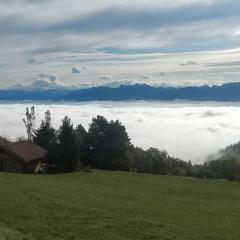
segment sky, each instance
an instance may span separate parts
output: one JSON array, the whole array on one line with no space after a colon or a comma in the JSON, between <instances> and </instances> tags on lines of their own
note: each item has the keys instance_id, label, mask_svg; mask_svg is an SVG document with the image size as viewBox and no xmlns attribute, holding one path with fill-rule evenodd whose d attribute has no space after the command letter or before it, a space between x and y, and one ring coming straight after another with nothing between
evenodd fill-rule
<instances>
[{"instance_id":1,"label":"sky","mask_svg":"<svg viewBox=\"0 0 240 240\"><path fill-rule=\"evenodd\" d=\"M155 101L149 102L133 101L131 102L101 102L69 103L34 103L36 111L36 127L38 127L45 111L50 110L54 127L59 127L63 118L67 114L71 118L75 126L80 123L87 129L93 117L97 115L103 115L108 119L119 120L124 124L133 144L146 149L150 147L156 147L162 150L166 150L172 156L180 158L187 161L190 160L194 163L203 163L209 154L213 154L231 144L238 142L240 138L240 103L230 104L225 103L175 102L161 102ZM0 112L3 113L0 119L0 136L6 137L11 140L15 140L18 137L26 137L26 131L22 120L24 117L26 107L32 105L29 103L7 103L0 102ZM12 117L14 111L14 118Z\"/></svg>"},{"instance_id":2,"label":"sky","mask_svg":"<svg viewBox=\"0 0 240 240\"><path fill-rule=\"evenodd\" d=\"M7 88L11 87L28 89L39 88L74 88L104 85L114 87L124 84L145 83L153 85L169 86L208 85L219 85L230 82L240 81L240 0L234 0L130 0L90 0L0 0L0 88Z\"/></svg>"}]
</instances>

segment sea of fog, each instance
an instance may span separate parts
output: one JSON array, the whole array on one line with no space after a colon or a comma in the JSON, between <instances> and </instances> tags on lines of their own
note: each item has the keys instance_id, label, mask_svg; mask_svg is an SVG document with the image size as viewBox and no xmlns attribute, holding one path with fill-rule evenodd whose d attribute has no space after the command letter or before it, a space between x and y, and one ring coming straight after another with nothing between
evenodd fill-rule
<instances>
[{"instance_id":1,"label":"sea of fog","mask_svg":"<svg viewBox=\"0 0 240 240\"><path fill-rule=\"evenodd\" d=\"M151 146L161 149L167 150L169 154L196 163L204 161L207 156L216 151L240 140L240 103L186 102L132 101L127 102L79 102L75 103L62 102L58 103L48 102L23 102L19 103L7 102L0 102L0 135L13 140L20 136L26 136L25 129L22 119L24 118L26 107L35 106L36 110L36 126L38 126L46 110L50 110L52 117L52 122L55 127L59 126L64 116L69 116L75 125L80 123L87 128L93 117L97 115L102 115L109 119L118 119L125 125L133 144L141 147L145 149Z\"/></svg>"}]
</instances>

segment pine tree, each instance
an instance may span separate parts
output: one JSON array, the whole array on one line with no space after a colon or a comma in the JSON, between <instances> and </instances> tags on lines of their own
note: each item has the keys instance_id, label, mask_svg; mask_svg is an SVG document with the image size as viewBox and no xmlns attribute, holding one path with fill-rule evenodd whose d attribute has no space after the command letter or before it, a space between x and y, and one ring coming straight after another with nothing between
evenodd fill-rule
<instances>
[{"instance_id":1,"label":"pine tree","mask_svg":"<svg viewBox=\"0 0 240 240\"><path fill-rule=\"evenodd\" d=\"M36 130L34 135L33 142L37 144L46 149L48 152L45 164L46 164L46 171L50 171L51 172L55 171L58 159L57 142L56 130L52 127L51 120L51 115L50 111L46 111L44 120L42 120L40 127Z\"/></svg>"},{"instance_id":2,"label":"pine tree","mask_svg":"<svg viewBox=\"0 0 240 240\"><path fill-rule=\"evenodd\" d=\"M58 146L59 158L59 162L58 166L60 171L64 172L69 171L73 171L76 169L77 165L77 156L76 151L77 153L76 146L76 137L71 119L67 117L64 117L63 121L62 119L62 124L59 129L58 134L58 138L59 142Z\"/></svg>"}]
</instances>

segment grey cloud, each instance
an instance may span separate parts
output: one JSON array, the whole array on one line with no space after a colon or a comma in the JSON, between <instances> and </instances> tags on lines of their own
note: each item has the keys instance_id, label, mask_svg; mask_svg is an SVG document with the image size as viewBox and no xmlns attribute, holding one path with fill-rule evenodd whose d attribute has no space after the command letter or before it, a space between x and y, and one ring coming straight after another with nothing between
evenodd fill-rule
<instances>
[{"instance_id":1,"label":"grey cloud","mask_svg":"<svg viewBox=\"0 0 240 240\"><path fill-rule=\"evenodd\" d=\"M229 126L229 124L223 123L219 123L220 126L224 128L228 128Z\"/></svg>"},{"instance_id":2,"label":"grey cloud","mask_svg":"<svg viewBox=\"0 0 240 240\"><path fill-rule=\"evenodd\" d=\"M231 0L229 1L216 1L211 4L207 5L200 2L195 2L182 6L169 9L155 9L141 6L141 7L136 6L135 8L126 6L120 7L113 7L105 8L89 15L76 18L58 23L56 23L50 17L47 24L35 21L33 22L29 21L28 16L17 14L13 16L1 16L1 23L0 30L2 32L17 32L22 33L23 31L27 32L54 32L59 31L96 32L125 29L143 29L147 30L172 25L179 25L182 23L188 23L198 21L219 19L231 17L239 17L240 2Z\"/></svg>"},{"instance_id":3,"label":"grey cloud","mask_svg":"<svg viewBox=\"0 0 240 240\"><path fill-rule=\"evenodd\" d=\"M240 61L232 61L230 62L225 62L211 63L207 64L207 66L213 66L226 67L224 66L229 67L234 66L232 67L236 66L240 66Z\"/></svg>"},{"instance_id":4,"label":"grey cloud","mask_svg":"<svg viewBox=\"0 0 240 240\"><path fill-rule=\"evenodd\" d=\"M203 118L207 117L211 117L222 116L226 114L222 112L218 112L210 111L210 110L205 112L201 115Z\"/></svg>"},{"instance_id":5,"label":"grey cloud","mask_svg":"<svg viewBox=\"0 0 240 240\"><path fill-rule=\"evenodd\" d=\"M5 62L12 66L7 68L1 67L3 74L0 78L1 82L9 80L11 84L24 81L30 81L38 72L57 72L71 81L70 71L73 65L87 64L89 68L85 76L89 79L87 83L101 80L112 81L111 85L116 86L119 82L108 79L100 79L95 73L99 70L97 66L105 68L100 74L114 74L101 64L107 60L113 69L118 63L121 68L115 68L114 79L131 79L135 78L129 64L130 60L129 56L138 53L143 54L160 52L169 53L212 50L213 45L218 49L227 49L239 46L239 36L233 36L239 29L240 15L239 17L240 2L236 0L225 1L227 0L169 1L154 1L136 0L129 2L125 1L103 1L100 6L97 0L89 4L86 0L82 5L76 0L33 1L27 0L2 0L0 4L0 8L4 10L0 12L0 20L1 52L0 61ZM152 77L151 81L178 81L180 86L185 80L194 85L196 81L202 81L209 80L205 76L209 68L212 72L217 71L224 81L232 81L239 78L237 66L237 62L233 62L233 57L228 64L234 69L215 68L210 69L211 65L207 65L208 61L217 62L217 58L206 61L197 59L200 55L191 56L171 62L171 69L163 61L163 67L159 64L158 73L154 70L158 67L154 64L152 69L146 65L147 61L154 61L153 56L148 56L148 59L140 59L136 56L130 61L136 74L136 64L143 64L138 69L146 68L138 73L138 77L148 72ZM108 58L99 58L97 54L90 59L88 55L77 59L56 59L52 56L64 53L75 54L85 49L99 51L103 51L109 54ZM195 60L206 65L199 65L199 70L190 72L188 67L175 69L181 62L183 67L192 65ZM40 60L49 54L51 57L44 62ZM217 77L213 76L208 82L213 82ZM81 80L79 75L79 81L86 83L86 78ZM166 73L169 79L162 77ZM140 80L148 79L147 75ZM187 58L193 61L185 62ZM29 63L28 59L35 59ZM64 71L56 67L63 67ZM165 56L166 62L170 59ZM230 76L230 71L235 74ZM121 59L116 57L122 55Z\"/></svg>"},{"instance_id":6,"label":"grey cloud","mask_svg":"<svg viewBox=\"0 0 240 240\"><path fill-rule=\"evenodd\" d=\"M212 133L217 133L219 130L217 128L207 127L206 130Z\"/></svg>"},{"instance_id":7,"label":"grey cloud","mask_svg":"<svg viewBox=\"0 0 240 240\"><path fill-rule=\"evenodd\" d=\"M88 118L90 116L88 112L83 112L81 115L81 117Z\"/></svg>"},{"instance_id":8,"label":"grey cloud","mask_svg":"<svg viewBox=\"0 0 240 240\"><path fill-rule=\"evenodd\" d=\"M227 123L219 123L219 127L220 125L223 129L224 128L232 130L239 130L240 128L240 127L235 125L234 123L234 125L231 123L225 124Z\"/></svg>"},{"instance_id":9,"label":"grey cloud","mask_svg":"<svg viewBox=\"0 0 240 240\"><path fill-rule=\"evenodd\" d=\"M72 67L72 73L75 74L80 74L81 72L81 70L80 69L76 67Z\"/></svg>"},{"instance_id":10,"label":"grey cloud","mask_svg":"<svg viewBox=\"0 0 240 240\"><path fill-rule=\"evenodd\" d=\"M185 48L191 49L204 49L209 48L209 43L220 36L225 36L225 40L220 44L227 44L231 46L235 46L239 43L238 38L233 38L230 33L230 29L238 26L237 22L240 18L238 12L240 6L240 2L232 1L214 1L209 4L198 2L191 2L182 6L177 6L170 8L156 8L145 5L136 5L136 7L123 5L115 7L105 5L105 8L98 8L90 14L81 14L66 18L63 14L57 22L51 14L43 19L39 16L35 18L42 10L43 5L34 8L34 12L29 11L29 14L18 12L7 15L0 14L0 33L4 43L3 48L12 51L17 44L17 50L27 48L31 54L40 54L50 52L73 51L77 51L81 48L87 47L94 48L113 48L142 49L157 48L158 45L161 50L170 51L176 50L180 51ZM28 1L23 1L27 6ZM218 22L221 26L215 26ZM211 26L211 22L215 23ZM141 39L142 41L135 41Z\"/></svg>"},{"instance_id":11,"label":"grey cloud","mask_svg":"<svg viewBox=\"0 0 240 240\"><path fill-rule=\"evenodd\" d=\"M136 120L137 122L142 123L144 122L144 120L140 118Z\"/></svg>"},{"instance_id":12,"label":"grey cloud","mask_svg":"<svg viewBox=\"0 0 240 240\"><path fill-rule=\"evenodd\" d=\"M179 66L189 66L195 65L199 64L193 61L188 61L184 63L179 64L181 65Z\"/></svg>"},{"instance_id":13,"label":"grey cloud","mask_svg":"<svg viewBox=\"0 0 240 240\"><path fill-rule=\"evenodd\" d=\"M142 75L141 78L144 79L150 79L153 78L149 75Z\"/></svg>"},{"instance_id":14,"label":"grey cloud","mask_svg":"<svg viewBox=\"0 0 240 240\"><path fill-rule=\"evenodd\" d=\"M110 76L102 76L98 78L101 80L107 81L112 80L112 77Z\"/></svg>"},{"instance_id":15,"label":"grey cloud","mask_svg":"<svg viewBox=\"0 0 240 240\"><path fill-rule=\"evenodd\" d=\"M185 116L189 117L197 114L195 113L186 113Z\"/></svg>"},{"instance_id":16,"label":"grey cloud","mask_svg":"<svg viewBox=\"0 0 240 240\"><path fill-rule=\"evenodd\" d=\"M207 5L197 2L183 6L170 9L158 9L140 8L136 7L135 9L127 7L117 8L113 8L113 7L99 11L89 16L83 17L66 22L50 26L51 31L56 31L64 29L78 31L103 31L115 29L144 29L155 28L172 25L179 25L183 23L188 23L197 21L210 20L232 17L239 17L240 2L232 0L228 1L220 1Z\"/></svg>"}]
</instances>

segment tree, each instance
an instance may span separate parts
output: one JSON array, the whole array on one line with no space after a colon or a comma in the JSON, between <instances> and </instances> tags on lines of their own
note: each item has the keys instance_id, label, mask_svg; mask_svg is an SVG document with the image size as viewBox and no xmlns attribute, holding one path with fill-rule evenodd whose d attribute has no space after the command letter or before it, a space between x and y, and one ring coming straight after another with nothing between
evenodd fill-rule
<instances>
[{"instance_id":1,"label":"tree","mask_svg":"<svg viewBox=\"0 0 240 240\"><path fill-rule=\"evenodd\" d=\"M7 139L0 136L0 145L3 145L9 143L9 141Z\"/></svg>"},{"instance_id":2,"label":"tree","mask_svg":"<svg viewBox=\"0 0 240 240\"><path fill-rule=\"evenodd\" d=\"M128 170L131 168L130 149L131 144L130 139L126 131L126 129L119 120L115 120L117 121L110 121L108 124L106 131L105 150L106 148L107 157L105 162L107 166L107 168L117 170Z\"/></svg>"},{"instance_id":3,"label":"tree","mask_svg":"<svg viewBox=\"0 0 240 240\"><path fill-rule=\"evenodd\" d=\"M216 178L224 178L230 180L239 180L240 178L240 157L239 159L240 153L240 142L238 142L238 143L230 145L224 149L219 151L215 154L209 156L207 160L203 165L202 167L204 171L208 173L210 172L211 174L212 175L208 174L207 177Z\"/></svg>"},{"instance_id":4,"label":"tree","mask_svg":"<svg viewBox=\"0 0 240 240\"><path fill-rule=\"evenodd\" d=\"M155 148L149 148L147 151L148 158L152 163L152 173L157 174L166 174L166 164L167 158L168 156L166 151L162 151L162 152Z\"/></svg>"},{"instance_id":5,"label":"tree","mask_svg":"<svg viewBox=\"0 0 240 240\"><path fill-rule=\"evenodd\" d=\"M35 143L41 146L46 149L48 149L50 144L57 141L56 138L56 132L51 123L51 115L50 111L46 111L45 114L45 118L46 119L42 120L40 127L36 130L35 129L33 140Z\"/></svg>"},{"instance_id":6,"label":"tree","mask_svg":"<svg viewBox=\"0 0 240 240\"><path fill-rule=\"evenodd\" d=\"M147 152L142 149L143 148L135 147L133 151L133 169L138 172L143 173L152 173L153 165L153 164L152 160L148 158L148 156Z\"/></svg>"},{"instance_id":7,"label":"tree","mask_svg":"<svg viewBox=\"0 0 240 240\"><path fill-rule=\"evenodd\" d=\"M104 168L104 164L103 164L105 156L105 144L104 142L106 138L106 131L108 123L108 121L102 116L96 116L98 117L92 119L92 122L89 127L88 136L86 141L87 145L86 154L89 165L94 168Z\"/></svg>"},{"instance_id":8,"label":"tree","mask_svg":"<svg viewBox=\"0 0 240 240\"><path fill-rule=\"evenodd\" d=\"M26 118L24 119L23 120L24 123L27 131L28 141L33 141L34 134L35 120L35 108L33 105L29 111L29 108L26 108Z\"/></svg>"},{"instance_id":9,"label":"tree","mask_svg":"<svg viewBox=\"0 0 240 240\"><path fill-rule=\"evenodd\" d=\"M95 118L93 118L92 122L89 128L87 141L87 154L89 157L89 163L92 167L97 168L103 169L118 170L129 170L131 166L130 161L130 147L131 143L125 128L119 121L112 121L108 122L103 116L98 116Z\"/></svg>"},{"instance_id":10,"label":"tree","mask_svg":"<svg viewBox=\"0 0 240 240\"><path fill-rule=\"evenodd\" d=\"M83 164L87 166L88 165L87 161L85 161L86 142L87 137L87 133L83 126L80 124L79 124L74 131L75 135L75 139L76 153L76 157L77 165L80 166Z\"/></svg>"},{"instance_id":11,"label":"tree","mask_svg":"<svg viewBox=\"0 0 240 240\"><path fill-rule=\"evenodd\" d=\"M51 120L51 115L50 111L46 111L44 120L42 120L40 127L36 130L33 139L34 143L35 143L46 149L48 152L45 163L46 165L46 171L54 171L54 167L56 166L58 158L57 145L57 141L56 130L52 127Z\"/></svg>"},{"instance_id":12,"label":"tree","mask_svg":"<svg viewBox=\"0 0 240 240\"><path fill-rule=\"evenodd\" d=\"M75 170L77 165L76 148L76 143L75 145L76 140L76 136L74 132L73 123L72 125L71 119L66 116L62 121L62 124L59 129L58 134L58 142L59 140L58 147L59 156L58 163L58 171L63 172L73 171Z\"/></svg>"}]
</instances>

